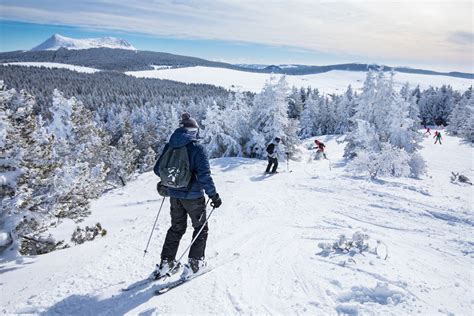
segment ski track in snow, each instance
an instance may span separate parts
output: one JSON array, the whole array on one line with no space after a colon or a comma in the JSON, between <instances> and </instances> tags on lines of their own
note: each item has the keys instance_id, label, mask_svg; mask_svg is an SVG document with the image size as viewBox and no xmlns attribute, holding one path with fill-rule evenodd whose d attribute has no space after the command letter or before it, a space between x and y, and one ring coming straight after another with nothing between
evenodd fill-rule
<instances>
[{"instance_id":1,"label":"ski track in snow","mask_svg":"<svg viewBox=\"0 0 474 316\"><path fill-rule=\"evenodd\" d=\"M211 217L207 252L209 264L216 269L162 296L152 296L157 283L124 292L120 289L147 276L159 260L161 248L170 221L169 202L165 201L147 256L143 259L143 251L161 201L155 191L156 177L151 173L143 174L125 187L108 193L92 203L92 215L81 226L100 222L108 232L105 238L41 256L0 262L0 313L31 313L47 315L187 314L332 314L366 315L445 314L468 315L473 313L472 284L472 271L474 255L472 187L450 183L450 171L458 171L473 179L472 146L461 142L458 138L444 136L443 146L434 145L431 138L426 138L421 151L428 164L428 174L421 179L389 178L373 181L346 173L342 156L344 144L338 144L334 136L321 137L326 143L333 170L326 160L308 162L309 153L305 149L300 162L290 161L291 173L283 172L272 177L261 176L267 162L240 158L225 158L212 160L212 170L217 187L224 203ZM358 230L370 235L369 243L373 246L380 239L388 248L380 247L381 254L365 253L350 257L345 254L324 254L318 246L319 242L334 242L341 233L349 237ZM191 224L178 253L184 249L191 239ZM281 162L280 171L286 170L286 163Z\"/></svg>"}]
</instances>

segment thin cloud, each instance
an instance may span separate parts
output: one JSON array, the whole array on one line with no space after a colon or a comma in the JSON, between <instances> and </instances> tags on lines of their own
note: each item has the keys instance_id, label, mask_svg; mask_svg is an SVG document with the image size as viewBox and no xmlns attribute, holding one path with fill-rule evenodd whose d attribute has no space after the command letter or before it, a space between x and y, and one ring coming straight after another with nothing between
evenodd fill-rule
<instances>
[{"instance_id":1,"label":"thin cloud","mask_svg":"<svg viewBox=\"0 0 474 316\"><path fill-rule=\"evenodd\" d=\"M0 6L0 14L3 19L41 23L53 23L111 30L118 30L160 36L190 39L203 39L232 41L291 47L303 50L357 56L372 59L387 58L414 61L429 61L435 63L454 62L472 66L471 51L465 49L465 45L472 45L472 5L471 1L363 1L315 1L311 0L291 1L269 0L256 2L246 0L238 1L208 0L197 1L101 0L51 1L23 0L20 5L16 0L4 0Z\"/></svg>"},{"instance_id":2,"label":"thin cloud","mask_svg":"<svg viewBox=\"0 0 474 316\"><path fill-rule=\"evenodd\" d=\"M459 32L454 32L450 34L447 40L453 43L461 45L467 45L471 46L471 50L474 43L474 33L470 32L457 31Z\"/></svg>"}]
</instances>

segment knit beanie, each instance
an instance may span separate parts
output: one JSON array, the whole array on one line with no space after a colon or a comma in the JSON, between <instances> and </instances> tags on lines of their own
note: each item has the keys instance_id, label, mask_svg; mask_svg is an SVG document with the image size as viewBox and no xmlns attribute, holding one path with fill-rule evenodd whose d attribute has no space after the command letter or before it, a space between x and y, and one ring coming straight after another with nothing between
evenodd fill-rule
<instances>
[{"instance_id":1,"label":"knit beanie","mask_svg":"<svg viewBox=\"0 0 474 316\"><path fill-rule=\"evenodd\" d=\"M187 129L198 129L199 127L199 126L196 120L192 118L191 119L191 115L187 112L185 112L181 114L180 127L183 127Z\"/></svg>"}]
</instances>

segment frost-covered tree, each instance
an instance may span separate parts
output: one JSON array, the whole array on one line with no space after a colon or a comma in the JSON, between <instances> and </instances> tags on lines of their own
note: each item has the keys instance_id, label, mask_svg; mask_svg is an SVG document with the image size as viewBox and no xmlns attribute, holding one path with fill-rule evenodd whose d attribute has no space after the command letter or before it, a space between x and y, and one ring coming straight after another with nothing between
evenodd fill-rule
<instances>
[{"instance_id":1,"label":"frost-covered tree","mask_svg":"<svg viewBox=\"0 0 474 316\"><path fill-rule=\"evenodd\" d=\"M20 139L18 124L14 124L12 117L13 112L8 108L8 104L12 98L16 91L12 90L7 90L5 85L0 80L0 198L2 203L1 214L7 210L2 206L5 206L4 199L11 197L15 194L18 178L21 175L22 171L20 164L21 158L24 153L21 147L18 146Z\"/></svg>"},{"instance_id":2,"label":"frost-covered tree","mask_svg":"<svg viewBox=\"0 0 474 316\"><path fill-rule=\"evenodd\" d=\"M422 92L418 103L420 108L420 115L423 123L427 125L447 125L449 114L450 116L452 110L461 97L459 93L453 90L451 86L444 85L439 88L430 87L430 88Z\"/></svg>"},{"instance_id":3,"label":"frost-covered tree","mask_svg":"<svg viewBox=\"0 0 474 316\"><path fill-rule=\"evenodd\" d=\"M356 100L356 111L351 119L356 125L348 135L346 139L345 157L352 158L349 168L356 172L367 170L372 178L383 175L398 176L418 176L424 172L424 165L416 153L421 139L414 126L416 122L410 117L410 109L414 100L407 101L400 93L396 92L393 86L393 73L390 79L385 79L383 71L377 73L369 72L363 88L363 92Z\"/></svg>"},{"instance_id":4,"label":"frost-covered tree","mask_svg":"<svg viewBox=\"0 0 474 316\"><path fill-rule=\"evenodd\" d=\"M125 126L125 131L123 135L118 142L116 146L110 148L110 153L108 157L108 165L110 169L109 177L115 182L121 183L124 187L133 176L136 170L137 164L137 160L140 153L133 142L132 136L130 132L130 127Z\"/></svg>"},{"instance_id":5,"label":"frost-covered tree","mask_svg":"<svg viewBox=\"0 0 474 316\"><path fill-rule=\"evenodd\" d=\"M294 86L293 86L291 90L291 92L288 99L288 112L289 118L298 119L300 119L300 117L303 111L304 107L305 94L303 89L303 95L301 91L301 90Z\"/></svg>"},{"instance_id":6,"label":"frost-covered tree","mask_svg":"<svg viewBox=\"0 0 474 316\"><path fill-rule=\"evenodd\" d=\"M273 78L266 83L261 93L257 94L255 98L250 122L255 131L252 136L247 147L251 149L254 154L258 152L263 153L266 145L276 137L282 138L283 145L294 142L298 131L295 131L298 125L297 122L290 123L288 116L288 105L287 101L288 85L283 75L277 82ZM292 148L285 149L290 150L295 147L292 144ZM262 134L263 138L257 135Z\"/></svg>"},{"instance_id":7,"label":"frost-covered tree","mask_svg":"<svg viewBox=\"0 0 474 316\"><path fill-rule=\"evenodd\" d=\"M471 96L469 103L467 107L467 111L466 115L467 117L466 121L462 126L459 133L464 139L470 142L474 142L474 108L473 99Z\"/></svg>"},{"instance_id":8,"label":"frost-covered tree","mask_svg":"<svg viewBox=\"0 0 474 316\"><path fill-rule=\"evenodd\" d=\"M147 172L153 169L154 165L156 161L157 155L155 151L150 147L149 146L146 153L143 157L143 159L140 165L140 171L143 172Z\"/></svg>"},{"instance_id":9,"label":"frost-covered tree","mask_svg":"<svg viewBox=\"0 0 474 316\"><path fill-rule=\"evenodd\" d=\"M226 120L225 129L226 133L239 144L242 149L239 153L239 156L243 154L246 143L250 140L251 136L250 115L250 111L249 102L252 100L248 100L247 96L240 92L236 92L235 94L229 96L222 114L224 119Z\"/></svg>"},{"instance_id":10,"label":"frost-covered tree","mask_svg":"<svg viewBox=\"0 0 474 316\"><path fill-rule=\"evenodd\" d=\"M256 96L252 115L253 125L256 129L258 131L264 134L266 141L269 142L278 136L283 139L285 127L288 125L288 105L286 99L286 94L288 90L288 86L286 82L285 77L281 77L281 79L275 82L275 77L268 81L267 81L261 93Z\"/></svg>"},{"instance_id":11,"label":"frost-covered tree","mask_svg":"<svg viewBox=\"0 0 474 316\"><path fill-rule=\"evenodd\" d=\"M415 90L411 90L408 81L401 89L400 94L403 100L408 103L408 118L413 121L413 125L412 130L417 131L420 127L420 114L419 107L417 102L418 98L417 96L419 92L419 86Z\"/></svg>"},{"instance_id":12,"label":"frost-covered tree","mask_svg":"<svg viewBox=\"0 0 474 316\"><path fill-rule=\"evenodd\" d=\"M354 94L351 85L349 85L346 91L342 97L335 98L334 103L335 110L336 114L336 121L337 119L336 125L334 128L334 134L344 134L348 132L350 128L350 119L354 114L354 108L355 104L354 99Z\"/></svg>"},{"instance_id":13,"label":"frost-covered tree","mask_svg":"<svg viewBox=\"0 0 474 316\"><path fill-rule=\"evenodd\" d=\"M230 156L238 156L242 155L242 148L239 143L238 139L234 139L229 133L229 129L233 128L226 125L230 123L223 115L224 111L217 106L217 104L214 104L206 110L206 119L202 122L205 127L203 134L203 138L202 142L206 147L209 157L212 158Z\"/></svg>"},{"instance_id":14,"label":"frost-covered tree","mask_svg":"<svg viewBox=\"0 0 474 316\"><path fill-rule=\"evenodd\" d=\"M460 101L456 105L451 113L449 117L448 123L449 123L446 129L450 134L454 135L458 135L461 131L467 122L469 118L470 114L470 110L469 108L473 106L474 100L469 93L465 93Z\"/></svg>"},{"instance_id":15,"label":"frost-covered tree","mask_svg":"<svg viewBox=\"0 0 474 316\"><path fill-rule=\"evenodd\" d=\"M319 117L320 103L322 102L322 98L317 90L313 90L307 97L304 106L303 110L300 117L301 128L300 135L303 138L307 138L313 136L318 135L319 121Z\"/></svg>"}]
</instances>

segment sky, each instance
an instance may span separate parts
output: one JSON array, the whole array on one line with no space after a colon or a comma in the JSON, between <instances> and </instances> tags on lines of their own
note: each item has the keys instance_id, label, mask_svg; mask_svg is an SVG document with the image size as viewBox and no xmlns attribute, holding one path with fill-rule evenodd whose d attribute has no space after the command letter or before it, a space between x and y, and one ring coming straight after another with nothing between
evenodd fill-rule
<instances>
[{"instance_id":1,"label":"sky","mask_svg":"<svg viewBox=\"0 0 474 316\"><path fill-rule=\"evenodd\" d=\"M348 0L344 1L322 0L251 0L74 0L0 0L0 51L27 50L39 44L55 33L70 37L80 38L113 36L125 39L138 49L143 50L161 51L233 63L283 64L292 63L319 65L356 62L415 67L444 71L474 72L473 2L469 0L420 0L376 1Z\"/></svg>"}]
</instances>

